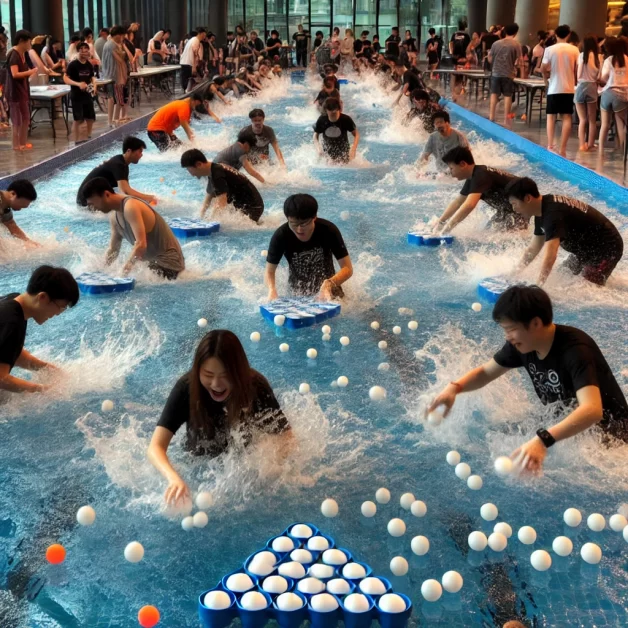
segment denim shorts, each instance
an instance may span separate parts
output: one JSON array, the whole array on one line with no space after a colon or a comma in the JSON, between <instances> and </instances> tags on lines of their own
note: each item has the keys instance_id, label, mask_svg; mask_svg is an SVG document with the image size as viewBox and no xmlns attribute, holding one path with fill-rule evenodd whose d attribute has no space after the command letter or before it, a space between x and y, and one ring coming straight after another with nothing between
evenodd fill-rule
<instances>
[{"instance_id":1,"label":"denim shorts","mask_svg":"<svg viewBox=\"0 0 628 628\"><path fill-rule=\"evenodd\" d=\"M593 82L580 82L577 86L574 99L576 104L585 104L597 102L598 96L597 83Z\"/></svg>"},{"instance_id":2,"label":"denim shorts","mask_svg":"<svg viewBox=\"0 0 628 628\"><path fill-rule=\"evenodd\" d=\"M610 87L602 93L601 100L601 107L604 111L623 112L628 106L628 101L626 100L624 95Z\"/></svg>"}]
</instances>

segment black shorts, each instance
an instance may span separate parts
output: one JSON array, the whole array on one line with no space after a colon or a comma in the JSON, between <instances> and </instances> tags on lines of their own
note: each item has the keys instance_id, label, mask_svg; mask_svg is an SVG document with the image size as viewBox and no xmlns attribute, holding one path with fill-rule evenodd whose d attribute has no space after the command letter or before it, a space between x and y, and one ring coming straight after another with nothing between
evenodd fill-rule
<instances>
[{"instance_id":1,"label":"black shorts","mask_svg":"<svg viewBox=\"0 0 628 628\"><path fill-rule=\"evenodd\" d=\"M514 80L508 77L500 77L492 76L490 82L490 92L493 96L493 94L502 95L507 98L512 98L514 91L515 85Z\"/></svg>"},{"instance_id":2,"label":"black shorts","mask_svg":"<svg viewBox=\"0 0 628 628\"><path fill-rule=\"evenodd\" d=\"M76 96L72 95L71 98L73 118L75 122L82 122L85 120L95 120L95 113L93 99L91 95L87 93L81 94Z\"/></svg>"},{"instance_id":3,"label":"black shorts","mask_svg":"<svg viewBox=\"0 0 628 628\"><path fill-rule=\"evenodd\" d=\"M255 222L258 222L264 211L264 205L241 205L234 202L234 207Z\"/></svg>"},{"instance_id":4,"label":"black shorts","mask_svg":"<svg viewBox=\"0 0 628 628\"><path fill-rule=\"evenodd\" d=\"M153 262L149 262L148 266L150 270L159 276L168 280L172 281L177 279L179 272L171 269L164 268Z\"/></svg>"},{"instance_id":5,"label":"black shorts","mask_svg":"<svg viewBox=\"0 0 628 628\"><path fill-rule=\"evenodd\" d=\"M553 94L547 96L547 102L546 113L551 115L564 114L572 115L574 110L574 94L569 94L563 93L561 94Z\"/></svg>"},{"instance_id":6,"label":"black shorts","mask_svg":"<svg viewBox=\"0 0 628 628\"><path fill-rule=\"evenodd\" d=\"M428 55L428 64L430 65L434 65L438 63L438 54L435 52L429 52Z\"/></svg>"},{"instance_id":7,"label":"black shorts","mask_svg":"<svg viewBox=\"0 0 628 628\"><path fill-rule=\"evenodd\" d=\"M580 258L571 253L563 265L575 275L580 275L586 280L599 285L604 285L620 260L623 254L623 243L622 248L614 247L610 250L604 259L588 260Z\"/></svg>"},{"instance_id":8,"label":"black shorts","mask_svg":"<svg viewBox=\"0 0 628 628\"><path fill-rule=\"evenodd\" d=\"M147 133L150 140L156 145L160 152L164 152L172 148L175 148L183 144L175 134L169 135L164 131L149 131Z\"/></svg>"}]
</instances>

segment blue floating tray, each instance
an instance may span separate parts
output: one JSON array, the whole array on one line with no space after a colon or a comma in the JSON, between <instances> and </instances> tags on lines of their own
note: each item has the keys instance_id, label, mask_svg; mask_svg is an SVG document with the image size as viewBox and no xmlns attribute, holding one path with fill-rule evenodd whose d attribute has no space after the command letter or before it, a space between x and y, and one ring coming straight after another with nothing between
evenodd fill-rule
<instances>
[{"instance_id":1,"label":"blue floating tray","mask_svg":"<svg viewBox=\"0 0 628 628\"><path fill-rule=\"evenodd\" d=\"M274 324L274 319L276 315L281 315L285 316L285 320L284 327L291 329L296 329L310 326L321 323L328 319L339 315L341 310L341 306L334 302L322 302L313 297L283 297L266 304L260 306L260 311L263 317Z\"/></svg>"},{"instance_id":2,"label":"blue floating tray","mask_svg":"<svg viewBox=\"0 0 628 628\"><path fill-rule=\"evenodd\" d=\"M481 281L478 285L477 291L479 296L491 303L494 303L498 300L502 293L512 286L517 284L501 277L495 277L493 278L488 278Z\"/></svg>"},{"instance_id":3,"label":"blue floating tray","mask_svg":"<svg viewBox=\"0 0 628 628\"><path fill-rule=\"evenodd\" d=\"M104 294L124 292L133 290L135 286L135 279L128 277L113 277L104 273L97 272L81 273L76 279L78 285L81 292L85 294L97 295Z\"/></svg>"},{"instance_id":4,"label":"blue floating tray","mask_svg":"<svg viewBox=\"0 0 628 628\"><path fill-rule=\"evenodd\" d=\"M408 232L407 237L408 243L417 246L422 246L435 247L443 245L451 245L454 240L454 236L444 234L442 235L437 235L427 232Z\"/></svg>"},{"instance_id":5,"label":"blue floating tray","mask_svg":"<svg viewBox=\"0 0 628 628\"><path fill-rule=\"evenodd\" d=\"M220 222L206 222L197 219L179 218L169 218L167 222L174 234L178 237L182 238L205 237L219 231L220 227Z\"/></svg>"}]
</instances>

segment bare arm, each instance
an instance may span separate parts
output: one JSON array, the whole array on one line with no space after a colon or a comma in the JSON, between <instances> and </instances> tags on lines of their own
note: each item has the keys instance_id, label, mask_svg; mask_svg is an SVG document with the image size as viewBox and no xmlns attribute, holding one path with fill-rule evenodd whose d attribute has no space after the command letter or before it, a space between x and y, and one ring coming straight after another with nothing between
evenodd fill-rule
<instances>
[{"instance_id":1,"label":"bare arm","mask_svg":"<svg viewBox=\"0 0 628 628\"><path fill-rule=\"evenodd\" d=\"M212 216L214 217L219 216L222 211L227 207L228 201L227 192L222 194L214 197L212 208Z\"/></svg>"},{"instance_id":2,"label":"bare arm","mask_svg":"<svg viewBox=\"0 0 628 628\"><path fill-rule=\"evenodd\" d=\"M541 72L545 83L545 87L547 88L550 75L551 65L547 63L542 63L541 66Z\"/></svg>"},{"instance_id":3,"label":"bare arm","mask_svg":"<svg viewBox=\"0 0 628 628\"><path fill-rule=\"evenodd\" d=\"M181 125L185 132L189 140L192 141L195 137L194 133L191 128L188 121L184 120L181 120Z\"/></svg>"},{"instance_id":4,"label":"bare arm","mask_svg":"<svg viewBox=\"0 0 628 628\"><path fill-rule=\"evenodd\" d=\"M443 213L440 218L434 230L435 232L439 232L444 229L445 226L450 217L454 215L467 199L467 197L463 195L459 195L454 199L452 200Z\"/></svg>"},{"instance_id":5,"label":"bare arm","mask_svg":"<svg viewBox=\"0 0 628 628\"><path fill-rule=\"evenodd\" d=\"M211 204L212 200L215 196L212 194L206 194L201 208L201 220L205 215Z\"/></svg>"},{"instance_id":6,"label":"bare arm","mask_svg":"<svg viewBox=\"0 0 628 628\"><path fill-rule=\"evenodd\" d=\"M538 236L534 235L532 240L530 244L527 248L519 264L520 269L525 267L531 263L537 256L543 247L545 243L545 236Z\"/></svg>"},{"instance_id":7,"label":"bare arm","mask_svg":"<svg viewBox=\"0 0 628 628\"><path fill-rule=\"evenodd\" d=\"M250 163L249 159L245 157L242 161L242 164L245 170L253 177L262 183L266 182L265 181L262 175L257 172Z\"/></svg>"},{"instance_id":8,"label":"bare arm","mask_svg":"<svg viewBox=\"0 0 628 628\"><path fill-rule=\"evenodd\" d=\"M268 297L269 301L271 301L278 298L278 294L276 288L276 270L278 266L277 264L273 264L266 262L265 272L264 279L265 283L268 288Z\"/></svg>"},{"instance_id":9,"label":"bare arm","mask_svg":"<svg viewBox=\"0 0 628 628\"><path fill-rule=\"evenodd\" d=\"M32 76L38 72L37 68L32 69L20 72L17 65L11 65L10 68L12 77L16 79L28 78Z\"/></svg>"},{"instance_id":10,"label":"bare arm","mask_svg":"<svg viewBox=\"0 0 628 628\"><path fill-rule=\"evenodd\" d=\"M63 75L63 80L66 85L73 86L80 88L82 90L86 90L88 86L87 84L88 83L75 81L69 78L70 77L66 74Z\"/></svg>"},{"instance_id":11,"label":"bare arm","mask_svg":"<svg viewBox=\"0 0 628 628\"><path fill-rule=\"evenodd\" d=\"M551 272L557 257L558 251L560 244L560 238L555 238L545 242L544 248L545 250L541 269L538 282L541 286L546 280Z\"/></svg>"},{"instance_id":12,"label":"bare arm","mask_svg":"<svg viewBox=\"0 0 628 628\"><path fill-rule=\"evenodd\" d=\"M128 260L124 268L128 273L137 260L141 260L146 252L147 246L147 235L141 208L135 207L133 200L126 203L124 214L125 219L131 228L135 238L135 242Z\"/></svg>"},{"instance_id":13,"label":"bare arm","mask_svg":"<svg viewBox=\"0 0 628 628\"><path fill-rule=\"evenodd\" d=\"M115 261L119 254L122 241L122 237L117 231L111 223L111 235L109 247L106 253L105 260L105 264L109 265Z\"/></svg>"},{"instance_id":14,"label":"bare arm","mask_svg":"<svg viewBox=\"0 0 628 628\"><path fill-rule=\"evenodd\" d=\"M19 227L13 219L9 221L2 223L5 226L12 236L26 242L30 242L31 241L26 235Z\"/></svg>"},{"instance_id":15,"label":"bare arm","mask_svg":"<svg viewBox=\"0 0 628 628\"><path fill-rule=\"evenodd\" d=\"M466 196L464 201L457 211L455 211L451 217L447 216L447 209L441 218L441 220L448 220L447 224L444 227L443 232L449 233L456 226L468 217L469 214L474 210L481 199L481 193L474 193Z\"/></svg>"},{"instance_id":16,"label":"bare arm","mask_svg":"<svg viewBox=\"0 0 628 628\"><path fill-rule=\"evenodd\" d=\"M7 364L0 364L0 390L19 393L26 392L41 392L45 390L45 387L40 384L33 383L28 381L11 375L10 372L10 366Z\"/></svg>"},{"instance_id":17,"label":"bare arm","mask_svg":"<svg viewBox=\"0 0 628 628\"><path fill-rule=\"evenodd\" d=\"M117 182L118 184L118 188L126 195L132 196L143 200L149 203L155 202L157 200L154 195L144 194L131 188L128 180L121 180Z\"/></svg>"},{"instance_id":18,"label":"bare arm","mask_svg":"<svg viewBox=\"0 0 628 628\"><path fill-rule=\"evenodd\" d=\"M350 157L349 155L350 160L351 160L355 159L356 155L357 148L359 143L360 135L358 129L356 128L352 133L354 140L352 146L350 150Z\"/></svg>"},{"instance_id":19,"label":"bare arm","mask_svg":"<svg viewBox=\"0 0 628 628\"><path fill-rule=\"evenodd\" d=\"M187 497L191 499L189 488L170 462L167 454L167 450L174 435L171 431L161 426L157 426L152 437L147 453L148 459L167 481L168 485L165 495L165 501L169 503L174 503Z\"/></svg>"},{"instance_id":20,"label":"bare arm","mask_svg":"<svg viewBox=\"0 0 628 628\"><path fill-rule=\"evenodd\" d=\"M44 361L37 358L25 349L22 350L16 361L15 365L26 370L37 371L51 366L50 364Z\"/></svg>"},{"instance_id":21,"label":"bare arm","mask_svg":"<svg viewBox=\"0 0 628 628\"><path fill-rule=\"evenodd\" d=\"M278 144L277 140L276 140L271 144L280 163L283 167L287 167L286 166L282 152Z\"/></svg>"}]
</instances>

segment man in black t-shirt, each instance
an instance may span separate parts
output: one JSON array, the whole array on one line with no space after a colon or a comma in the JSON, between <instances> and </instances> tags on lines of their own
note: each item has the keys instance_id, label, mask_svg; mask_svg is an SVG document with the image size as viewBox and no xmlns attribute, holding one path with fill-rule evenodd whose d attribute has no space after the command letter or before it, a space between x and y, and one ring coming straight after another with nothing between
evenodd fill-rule
<instances>
[{"instance_id":1,"label":"man in black t-shirt","mask_svg":"<svg viewBox=\"0 0 628 628\"><path fill-rule=\"evenodd\" d=\"M457 198L450 203L436 225L435 232L442 233L450 233L452 229L465 219L477 206L481 199L496 211L489 222L489 226L505 230L518 229L527 229L529 219L514 212L504 188L517 177L510 173L482 165L475 165L471 150L465 147L458 147L449 151L442 157L454 178L466 181Z\"/></svg>"},{"instance_id":2,"label":"man in black t-shirt","mask_svg":"<svg viewBox=\"0 0 628 628\"><path fill-rule=\"evenodd\" d=\"M154 195L144 194L132 188L129 183L129 164L138 164L147 145L140 139L133 136L128 136L123 140L122 154L114 156L92 170L84 179L77 194L76 203L83 207L87 207L87 201L84 196L83 189L88 182L96 178L103 177L108 181L112 188L119 188L121 193L138 198L152 204L156 204L157 200Z\"/></svg>"},{"instance_id":3,"label":"man in black t-shirt","mask_svg":"<svg viewBox=\"0 0 628 628\"><path fill-rule=\"evenodd\" d=\"M507 187L506 191L513 209L527 219L534 218L534 235L531 243L524 255L520 267L526 266L534 260L540 252L544 250L542 266L539 277L539 284L544 284L552 270L560 247L570 254L564 266L575 274L581 274L586 280L603 286L623 255L623 240L618 230L609 219L590 205L569 197L558 195L541 195L535 182L527 177L512 181Z\"/></svg>"},{"instance_id":4,"label":"man in black t-shirt","mask_svg":"<svg viewBox=\"0 0 628 628\"><path fill-rule=\"evenodd\" d=\"M96 81L94 68L90 60L90 49L88 43L82 42L77 45L78 58L70 63L63 78L65 84L71 86L70 96L72 104L74 142L79 142L81 125L85 121L87 128L87 139L91 139L92 129L95 118L93 99L96 92Z\"/></svg>"},{"instance_id":5,"label":"man in black t-shirt","mask_svg":"<svg viewBox=\"0 0 628 628\"><path fill-rule=\"evenodd\" d=\"M295 42L296 56L296 62L297 66L301 65L306 68L308 64L307 57L307 53L309 32L304 30L302 25L299 23L297 32L293 34L293 41Z\"/></svg>"},{"instance_id":6,"label":"man in black t-shirt","mask_svg":"<svg viewBox=\"0 0 628 628\"><path fill-rule=\"evenodd\" d=\"M326 77L323 82L323 87L317 96L314 101L317 105L320 112L323 113L324 111L323 107L325 102L328 98L333 98L338 99L342 111L342 102L339 91L335 88L335 81L334 77Z\"/></svg>"},{"instance_id":7,"label":"man in black t-shirt","mask_svg":"<svg viewBox=\"0 0 628 628\"><path fill-rule=\"evenodd\" d=\"M385 42L386 50L386 54L396 57L398 57L400 52L399 45L401 41L399 34L399 27L392 27L392 34L387 38Z\"/></svg>"},{"instance_id":8,"label":"man in black t-shirt","mask_svg":"<svg viewBox=\"0 0 628 628\"><path fill-rule=\"evenodd\" d=\"M324 114L320 116L314 127L314 143L319 155L324 155L334 163L347 163L355 158L360 135L354 122L348 115L342 114L339 99L329 98L324 103ZM349 145L347 133L352 133L354 138L353 145ZM323 136L322 149L319 140L319 135Z\"/></svg>"},{"instance_id":9,"label":"man in black t-shirt","mask_svg":"<svg viewBox=\"0 0 628 628\"><path fill-rule=\"evenodd\" d=\"M73 307L79 301L79 288L74 278L67 269L48 266L42 266L33 271L25 293L12 293L0 298L0 390L19 393L28 392L45 392L50 386L36 383L13 376L10 373L14 366L33 371L45 369L57 369L53 365L37 358L24 349L28 320L32 319L40 325L63 312L69 307Z\"/></svg>"},{"instance_id":10,"label":"man in black t-shirt","mask_svg":"<svg viewBox=\"0 0 628 628\"><path fill-rule=\"evenodd\" d=\"M449 45L449 51L454 61L454 64L461 60L466 59L466 50L471 41L469 34L465 30L465 25L463 21L459 21L459 30L452 34Z\"/></svg>"},{"instance_id":11,"label":"man in black t-shirt","mask_svg":"<svg viewBox=\"0 0 628 628\"><path fill-rule=\"evenodd\" d=\"M278 58L282 47L282 43L279 37L279 32L276 30L271 30L271 37L267 41L265 50L271 60Z\"/></svg>"},{"instance_id":12,"label":"man in black t-shirt","mask_svg":"<svg viewBox=\"0 0 628 628\"><path fill-rule=\"evenodd\" d=\"M268 297L271 301L278 297L275 279L277 266L285 255L289 266L289 285L292 292L301 295L319 295L324 300L344 296L341 286L353 275L351 260L339 230L333 223L317 217L318 204L315 198L307 194L296 194L287 198L284 204L284 213L288 221L276 230L269 245L265 275L265 282L269 290ZM334 256L341 269L336 273L333 261Z\"/></svg>"},{"instance_id":13,"label":"man in black t-shirt","mask_svg":"<svg viewBox=\"0 0 628 628\"><path fill-rule=\"evenodd\" d=\"M504 329L506 343L490 361L451 383L435 399L427 411L432 412L439 406L445 406L445 417L454 405L457 394L478 390L507 373L510 369L525 367L531 379L536 393L543 405L554 404L553 413L557 419L564 414L564 406L569 406L569 413L555 425L539 429L534 437L510 454L518 470L540 474L548 448L556 442L570 438L598 424L605 433L628 443L628 403L609 366L595 341L580 329L554 324L552 306L549 296L538 286L513 286L504 292L495 305L492 318Z\"/></svg>"},{"instance_id":14,"label":"man in black t-shirt","mask_svg":"<svg viewBox=\"0 0 628 628\"><path fill-rule=\"evenodd\" d=\"M433 117L434 113L441 110L440 106L430 100L429 93L423 89L414 89L411 94L411 108L406 117L405 122L408 123L417 118L421 121L423 128L429 133L433 133L435 130Z\"/></svg>"},{"instance_id":15,"label":"man in black t-shirt","mask_svg":"<svg viewBox=\"0 0 628 628\"><path fill-rule=\"evenodd\" d=\"M263 39L259 38L256 31L251 31L250 35L250 39L248 43L250 48L254 50L258 54L255 56L259 56L263 52L264 48L264 44Z\"/></svg>"},{"instance_id":16,"label":"man in black t-shirt","mask_svg":"<svg viewBox=\"0 0 628 628\"><path fill-rule=\"evenodd\" d=\"M37 199L37 194L35 189L31 182L25 179L19 179L11 182L8 186L6 190L0 190L0 225L7 229L11 236L16 238L32 246L39 246L24 233L14 220L14 211L20 211L29 207L31 203Z\"/></svg>"},{"instance_id":17,"label":"man in black t-shirt","mask_svg":"<svg viewBox=\"0 0 628 628\"><path fill-rule=\"evenodd\" d=\"M199 178L208 177L207 192L201 210L201 218L205 217L207 211L212 205L212 217L217 218L229 203L256 223L264 212L264 202L258 191L249 179L229 166L208 161L202 152L197 149L192 149L183 153L181 160L181 166L187 169L192 176Z\"/></svg>"}]
</instances>

